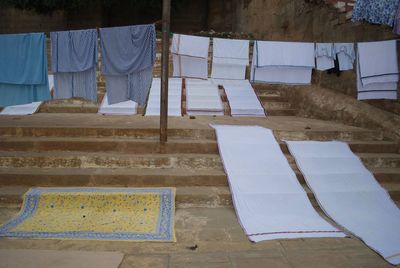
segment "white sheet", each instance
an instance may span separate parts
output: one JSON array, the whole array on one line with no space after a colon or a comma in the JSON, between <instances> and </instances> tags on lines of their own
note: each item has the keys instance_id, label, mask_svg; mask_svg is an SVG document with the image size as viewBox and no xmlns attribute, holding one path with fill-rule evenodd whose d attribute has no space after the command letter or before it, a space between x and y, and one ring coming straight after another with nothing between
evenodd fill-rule
<instances>
[{"instance_id":1,"label":"white sheet","mask_svg":"<svg viewBox=\"0 0 400 268\"><path fill-rule=\"evenodd\" d=\"M282 152L271 130L257 126L244 126L212 125L216 131L219 150L229 182L238 219L249 239L255 242L266 240L292 238L321 237L344 237L343 233L323 219L314 209L307 197L306 193L298 181L286 158Z\"/></svg>"},{"instance_id":2,"label":"white sheet","mask_svg":"<svg viewBox=\"0 0 400 268\"><path fill-rule=\"evenodd\" d=\"M39 108L42 103L43 102L33 102L33 103L18 105L9 106L4 108L0 113L0 115L28 115L36 113L39 109Z\"/></svg>"},{"instance_id":3,"label":"white sheet","mask_svg":"<svg viewBox=\"0 0 400 268\"><path fill-rule=\"evenodd\" d=\"M186 35L174 34L172 41L171 49L173 60L173 76L176 77L199 78L203 79L207 79L208 75L208 55L210 38L206 37L202 37Z\"/></svg>"},{"instance_id":4,"label":"white sheet","mask_svg":"<svg viewBox=\"0 0 400 268\"><path fill-rule=\"evenodd\" d=\"M335 43L334 46L335 52L338 58L339 64L339 69L340 71L344 71L353 69L354 59L355 61L356 55L354 49L354 44L352 43Z\"/></svg>"},{"instance_id":5,"label":"white sheet","mask_svg":"<svg viewBox=\"0 0 400 268\"><path fill-rule=\"evenodd\" d=\"M169 78L168 85L168 116L182 116L181 106L182 86L182 78ZM160 116L160 106L161 84L161 78L153 78L152 86L151 87L147 104L145 116Z\"/></svg>"},{"instance_id":6,"label":"white sheet","mask_svg":"<svg viewBox=\"0 0 400 268\"><path fill-rule=\"evenodd\" d=\"M367 42L358 43L358 54L360 73L361 80L363 85L366 85L374 83L397 82L399 81L399 73L397 53L397 40L389 40L391 41Z\"/></svg>"},{"instance_id":7,"label":"white sheet","mask_svg":"<svg viewBox=\"0 0 400 268\"><path fill-rule=\"evenodd\" d=\"M304 67L315 68L314 55L314 43L292 42L259 41L255 41L255 51L258 56L256 62L256 67L273 66L281 66Z\"/></svg>"},{"instance_id":8,"label":"white sheet","mask_svg":"<svg viewBox=\"0 0 400 268\"><path fill-rule=\"evenodd\" d=\"M311 84L311 80L312 70L315 66L315 59L314 44L312 43L271 42L269 41L255 41L253 52L253 58L250 77L252 82L262 82L274 84L292 84L296 85Z\"/></svg>"},{"instance_id":9,"label":"white sheet","mask_svg":"<svg viewBox=\"0 0 400 268\"><path fill-rule=\"evenodd\" d=\"M336 54L334 51L333 43L317 43L316 46L315 50L316 64L316 69L319 70L324 71L329 69L334 68L334 61L336 58Z\"/></svg>"},{"instance_id":10,"label":"white sheet","mask_svg":"<svg viewBox=\"0 0 400 268\"><path fill-rule=\"evenodd\" d=\"M138 104L135 102L130 100L110 105L108 102L107 94L105 94L100 107L98 111L99 114L110 115L133 115L137 114L137 110Z\"/></svg>"},{"instance_id":11,"label":"white sheet","mask_svg":"<svg viewBox=\"0 0 400 268\"><path fill-rule=\"evenodd\" d=\"M173 34L171 49L171 53L176 54L189 56L203 58L208 58L209 47L210 39L209 37L203 37L188 35L177 34Z\"/></svg>"},{"instance_id":12,"label":"white sheet","mask_svg":"<svg viewBox=\"0 0 400 268\"><path fill-rule=\"evenodd\" d=\"M210 80L204 80L186 79L186 113L189 115L224 115L224 108L220 96L218 86L212 84Z\"/></svg>"},{"instance_id":13,"label":"white sheet","mask_svg":"<svg viewBox=\"0 0 400 268\"><path fill-rule=\"evenodd\" d=\"M236 116L265 117L265 112L263 107L255 93L253 88L248 80L229 80L213 79L213 83L223 86L228 99L231 110L231 116Z\"/></svg>"},{"instance_id":14,"label":"white sheet","mask_svg":"<svg viewBox=\"0 0 400 268\"><path fill-rule=\"evenodd\" d=\"M288 141L288 146L307 182L317 199L320 205L327 214L340 225L353 233L364 241L370 247L380 254L389 262L395 265L400 264L400 211L388 194L379 184L371 173L365 167L357 156L352 153L348 145L342 142Z\"/></svg>"},{"instance_id":15,"label":"white sheet","mask_svg":"<svg viewBox=\"0 0 400 268\"><path fill-rule=\"evenodd\" d=\"M34 102L32 103L9 106L4 108L0 113L0 115L28 115L36 113L39 109L42 102ZM52 75L48 75L49 87L50 92L53 89L54 85L54 76Z\"/></svg>"}]
</instances>

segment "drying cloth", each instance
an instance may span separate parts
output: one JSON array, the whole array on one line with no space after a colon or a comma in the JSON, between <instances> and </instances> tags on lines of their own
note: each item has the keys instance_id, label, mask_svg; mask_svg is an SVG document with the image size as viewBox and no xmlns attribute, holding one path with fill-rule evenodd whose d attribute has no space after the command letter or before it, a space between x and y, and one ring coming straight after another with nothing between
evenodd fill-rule
<instances>
[{"instance_id":1,"label":"drying cloth","mask_svg":"<svg viewBox=\"0 0 400 268\"><path fill-rule=\"evenodd\" d=\"M390 99L395 100L398 98L397 91L398 86L396 82L371 83L363 86L361 79L359 61L357 56L356 68L357 76L357 100L380 99Z\"/></svg>"},{"instance_id":2,"label":"drying cloth","mask_svg":"<svg viewBox=\"0 0 400 268\"><path fill-rule=\"evenodd\" d=\"M335 43L334 45L334 49L338 59L339 63L339 69L340 71L344 71L353 69L353 66L355 58L354 44L352 43Z\"/></svg>"},{"instance_id":3,"label":"drying cloth","mask_svg":"<svg viewBox=\"0 0 400 268\"><path fill-rule=\"evenodd\" d=\"M255 65L256 67L275 66L307 67L311 68L315 68L314 55L315 48L314 47L314 43L290 42L259 41L255 42L256 53L257 55Z\"/></svg>"},{"instance_id":4,"label":"drying cloth","mask_svg":"<svg viewBox=\"0 0 400 268\"><path fill-rule=\"evenodd\" d=\"M359 100L368 99L397 99L397 83L399 80L399 70L397 60L397 50L396 46L397 42L394 40L389 41L371 42L358 43L357 66L357 80L358 98Z\"/></svg>"},{"instance_id":5,"label":"drying cloth","mask_svg":"<svg viewBox=\"0 0 400 268\"><path fill-rule=\"evenodd\" d=\"M193 36L189 35L173 34L171 49L171 53L180 55L187 56L202 58L208 58L209 46L210 38L206 37Z\"/></svg>"},{"instance_id":6,"label":"drying cloth","mask_svg":"<svg viewBox=\"0 0 400 268\"><path fill-rule=\"evenodd\" d=\"M97 101L96 67L98 58L97 42L98 36L96 28L88 30L51 32L52 71L54 75L55 86L54 97L58 99L77 97L81 97L93 102Z\"/></svg>"},{"instance_id":7,"label":"drying cloth","mask_svg":"<svg viewBox=\"0 0 400 268\"><path fill-rule=\"evenodd\" d=\"M4 107L8 106L48 100L50 99L48 79L47 61L46 38L44 33L33 33L31 34L12 34L0 35L0 96L0 107Z\"/></svg>"},{"instance_id":8,"label":"drying cloth","mask_svg":"<svg viewBox=\"0 0 400 268\"><path fill-rule=\"evenodd\" d=\"M36 113L39 109L42 103L43 102L34 102L32 103L24 104L9 106L5 107L0 113L0 115L28 115ZM53 75L48 75L49 86L50 92L53 87L54 84L53 79Z\"/></svg>"},{"instance_id":9,"label":"drying cloth","mask_svg":"<svg viewBox=\"0 0 400 268\"><path fill-rule=\"evenodd\" d=\"M213 55L212 70L211 77L218 79L245 79L246 67L249 63L249 40L237 40L227 39L213 38Z\"/></svg>"},{"instance_id":10,"label":"drying cloth","mask_svg":"<svg viewBox=\"0 0 400 268\"><path fill-rule=\"evenodd\" d=\"M224 108L219 92L218 86L213 84L210 80L190 79L186 79L186 113L189 115L224 115Z\"/></svg>"},{"instance_id":11,"label":"drying cloth","mask_svg":"<svg viewBox=\"0 0 400 268\"><path fill-rule=\"evenodd\" d=\"M399 72L397 56L397 42L398 41L394 40L387 41L369 42L358 43L358 51L360 71L361 78L363 85L380 82L399 82Z\"/></svg>"},{"instance_id":12,"label":"drying cloth","mask_svg":"<svg viewBox=\"0 0 400 268\"><path fill-rule=\"evenodd\" d=\"M311 84L311 79L312 70L315 66L315 49L313 43L283 42L261 41L255 41L253 51L253 58L251 70L251 80L253 81L272 83L295 84Z\"/></svg>"},{"instance_id":13,"label":"drying cloth","mask_svg":"<svg viewBox=\"0 0 400 268\"><path fill-rule=\"evenodd\" d=\"M136 102L130 100L113 104L109 104L107 96L107 94L105 94L101 103L100 107L98 111L99 114L110 115L133 115L137 114L137 108L138 106Z\"/></svg>"},{"instance_id":14,"label":"drying cloth","mask_svg":"<svg viewBox=\"0 0 400 268\"><path fill-rule=\"evenodd\" d=\"M212 125L216 130L219 151L227 174L237 216L243 229L250 240L255 242L266 240L292 238L321 237L344 237L345 235L322 218L311 205L306 193L298 181L286 158L282 152L271 130L257 126L242 126Z\"/></svg>"},{"instance_id":15,"label":"drying cloth","mask_svg":"<svg viewBox=\"0 0 400 268\"><path fill-rule=\"evenodd\" d=\"M389 26L393 26L394 21L397 9L399 4L399 0L357 0L353 10L352 21L356 21L365 20L371 23L378 24L385 24Z\"/></svg>"},{"instance_id":16,"label":"drying cloth","mask_svg":"<svg viewBox=\"0 0 400 268\"><path fill-rule=\"evenodd\" d=\"M175 188L33 188L25 194L23 206L19 215L7 223L0 227L0 236L6 237L56 239L82 239L128 241L175 241L174 224L175 198Z\"/></svg>"},{"instance_id":17,"label":"drying cloth","mask_svg":"<svg viewBox=\"0 0 400 268\"><path fill-rule=\"evenodd\" d=\"M332 43L318 43L317 42L315 51L316 63L316 69L319 70L323 71L334 68L334 61L336 58L336 53L334 52L334 48Z\"/></svg>"},{"instance_id":18,"label":"drying cloth","mask_svg":"<svg viewBox=\"0 0 400 268\"><path fill-rule=\"evenodd\" d=\"M118 268L122 261L124 256L122 253L116 252L98 252L100 251L92 252L88 251L42 250L0 249L0 268L48 268L52 267L63 268L84 268L88 267L105 268Z\"/></svg>"},{"instance_id":19,"label":"drying cloth","mask_svg":"<svg viewBox=\"0 0 400 268\"><path fill-rule=\"evenodd\" d=\"M367 170L358 157L354 155L347 144L342 142L291 141L287 142L291 153L294 157L309 186L314 193L322 209L335 221L361 239L370 247L381 255L389 262L394 265L400 264L400 211L388 194L378 183L371 172Z\"/></svg>"},{"instance_id":20,"label":"drying cloth","mask_svg":"<svg viewBox=\"0 0 400 268\"><path fill-rule=\"evenodd\" d=\"M242 117L246 116L251 117L265 117L265 113L264 109L255 93L253 88L248 80L229 80L213 79L213 83L217 85L223 86L225 92L228 100L231 111L231 115L235 117L238 116Z\"/></svg>"},{"instance_id":21,"label":"drying cloth","mask_svg":"<svg viewBox=\"0 0 400 268\"><path fill-rule=\"evenodd\" d=\"M168 78L168 116L182 116L182 107L181 103L182 97L182 78ZM148 116L160 116L160 112L161 78L154 78L151 87L145 115Z\"/></svg>"},{"instance_id":22,"label":"drying cloth","mask_svg":"<svg viewBox=\"0 0 400 268\"><path fill-rule=\"evenodd\" d=\"M112 104L128 100L132 100L141 105L145 104L151 84L153 67L156 59L156 34L154 24L150 25L145 25L105 28L100 28L102 65L102 72L106 77L106 88L109 101Z\"/></svg>"},{"instance_id":23,"label":"drying cloth","mask_svg":"<svg viewBox=\"0 0 400 268\"><path fill-rule=\"evenodd\" d=\"M172 40L171 51L173 58L173 77L181 77L196 78L207 79L208 75L208 55L210 38L206 37L202 37L186 35L174 34Z\"/></svg>"}]
</instances>

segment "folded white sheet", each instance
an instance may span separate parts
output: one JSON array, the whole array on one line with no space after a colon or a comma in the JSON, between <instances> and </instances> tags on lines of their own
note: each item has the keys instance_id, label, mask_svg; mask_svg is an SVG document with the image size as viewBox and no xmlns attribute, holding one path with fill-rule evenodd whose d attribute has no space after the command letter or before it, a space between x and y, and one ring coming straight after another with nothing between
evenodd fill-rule
<instances>
[{"instance_id":1,"label":"folded white sheet","mask_svg":"<svg viewBox=\"0 0 400 268\"><path fill-rule=\"evenodd\" d=\"M286 158L282 152L271 130L257 126L211 125L216 131L220 154L228 177L236 212L240 223L249 239L255 242L274 239L316 237L344 237L343 233L323 219L315 210L308 199L306 193L298 181Z\"/></svg>"},{"instance_id":2,"label":"folded white sheet","mask_svg":"<svg viewBox=\"0 0 400 268\"><path fill-rule=\"evenodd\" d=\"M224 115L224 108L220 96L218 86L214 85L208 80L204 80L186 79L186 111L188 115Z\"/></svg>"},{"instance_id":3,"label":"folded white sheet","mask_svg":"<svg viewBox=\"0 0 400 268\"><path fill-rule=\"evenodd\" d=\"M231 115L234 116L265 117L265 113L264 109L255 93L253 88L248 80L229 80L213 79L213 83L223 86L228 99L231 110Z\"/></svg>"},{"instance_id":4,"label":"folded white sheet","mask_svg":"<svg viewBox=\"0 0 400 268\"><path fill-rule=\"evenodd\" d=\"M394 265L400 264L400 210L391 199L386 190L382 188L371 173L365 167L357 156L352 153L348 145L342 142L292 141L288 141L288 146L307 182L323 210L335 221L361 239L370 247L381 255L389 262Z\"/></svg>"}]
</instances>

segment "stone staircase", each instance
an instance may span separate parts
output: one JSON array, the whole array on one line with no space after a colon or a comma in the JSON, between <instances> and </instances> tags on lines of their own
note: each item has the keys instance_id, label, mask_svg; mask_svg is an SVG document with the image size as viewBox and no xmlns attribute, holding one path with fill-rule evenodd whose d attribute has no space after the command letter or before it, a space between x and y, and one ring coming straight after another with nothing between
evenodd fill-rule
<instances>
[{"instance_id":1,"label":"stone staircase","mask_svg":"<svg viewBox=\"0 0 400 268\"><path fill-rule=\"evenodd\" d=\"M169 141L163 146L158 141L157 120L140 117L133 118L124 125L123 116L115 120L97 115L73 114L69 115L57 114L47 115L43 117L39 114L36 122L25 125L19 120L0 125L0 202L20 204L24 192L31 186L85 186L110 187L125 186L136 187L159 186L174 186L178 188L177 197L178 206L231 206L231 199L227 180L219 154L214 132L207 123L246 123L250 120L225 117L217 119L205 117L193 120L180 118L173 119L169 131ZM380 132L339 125L333 123L307 119L302 119L299 124L299 117L273 117L277 120L253 119L255 124L265 125L274 129L274 133L296 174L311 197L313 197L282 140L286 139L343 140L348 141L353 151L359 155L364 164L368 167L396 201L400 201L400 157L398 145L383 138ZM79 122L92 121L94 125L78 124ZM61 121L64 116L70 120L64 125ZM180 126L174 128L174 122ZM50 122L57 122L53 127ZM312 125L320 125L317 129ZM129 124L136 124L133 128Z\"/></svg>"}]
</instances>

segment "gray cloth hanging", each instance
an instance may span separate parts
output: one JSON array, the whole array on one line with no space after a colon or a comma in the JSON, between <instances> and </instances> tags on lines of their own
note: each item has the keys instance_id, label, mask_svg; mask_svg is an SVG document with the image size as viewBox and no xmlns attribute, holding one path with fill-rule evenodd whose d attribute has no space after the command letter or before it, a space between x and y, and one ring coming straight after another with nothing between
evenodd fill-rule
<instances>
[{"instance_id":1,"label":"gray cloth hanging","mask_svg":"<svg viewBox=\"0 0 400 268\"><path fill-rule=\"evenodd\" d=\"M69 31L57 32L50 33L51 38L52 56L52 71L54 75L54 97L58 99L66 98L79 97L95 102L97 101L97 93L96 68L98 56L97 49L97 39L98 35L96 29Z\"/></svg>"},{"instance_id":2,"label":"gray cloth hanging","mask_svg":"<svg viewBox=\"0 0 400 268\"><path fill-rule=\"evenodd\" d=\"M145 104L152 81L152 72L156 57L156 37L155 28L153 24L150 25L144 25L104 28L100 28L102 65L102 72L106 78L106 88L109 104L130 100L134 101L141 105Z\"/></svg>"}]
</instances>

